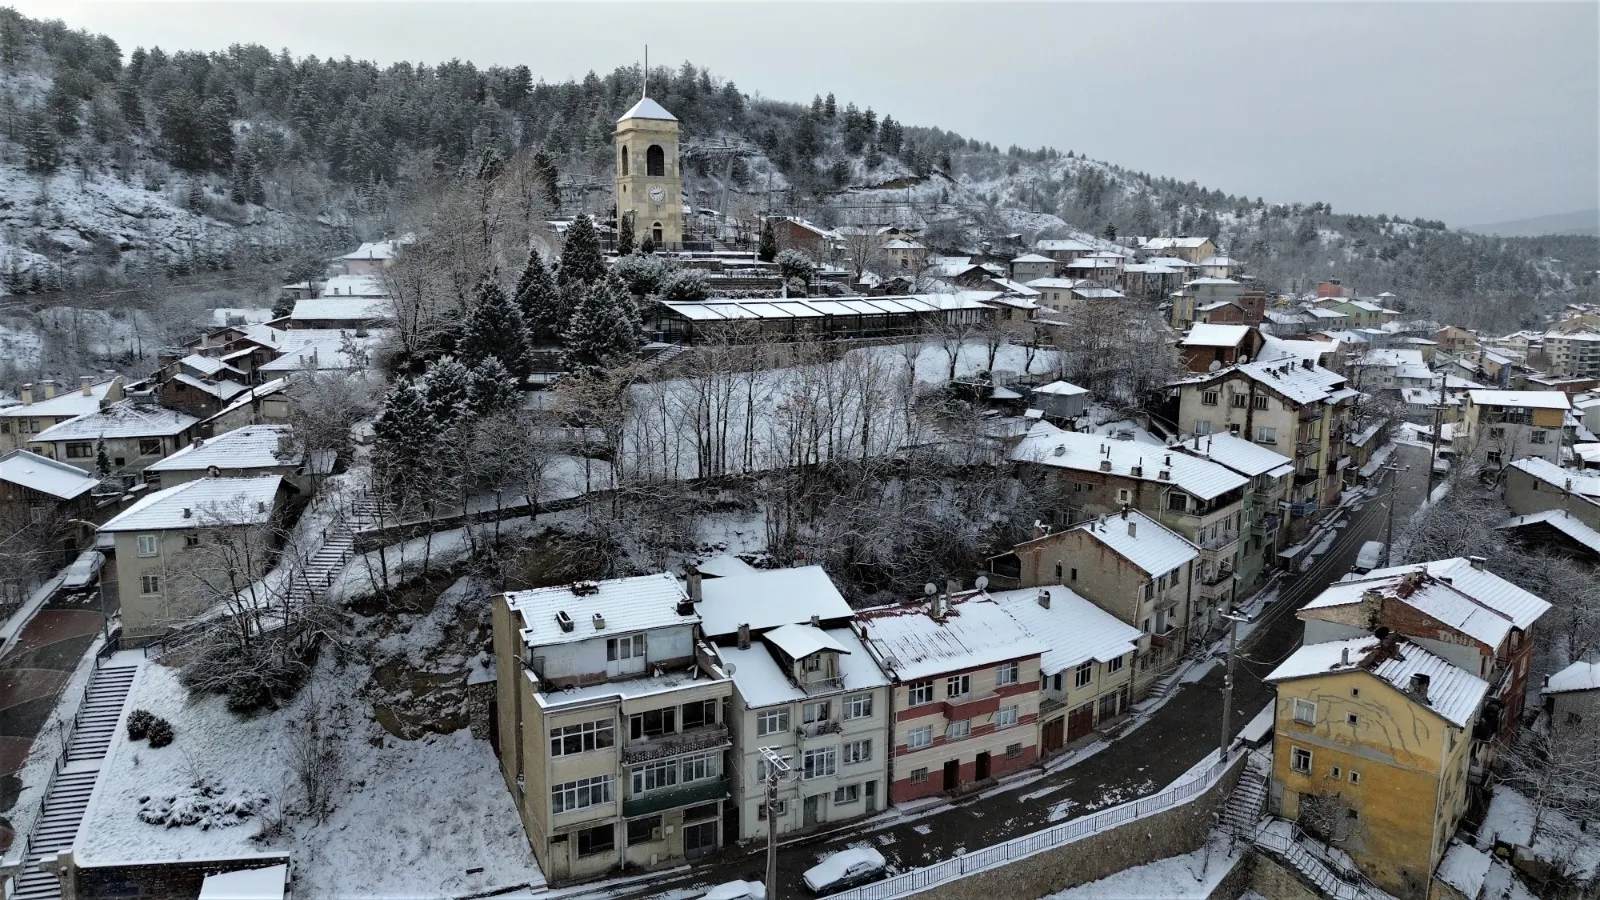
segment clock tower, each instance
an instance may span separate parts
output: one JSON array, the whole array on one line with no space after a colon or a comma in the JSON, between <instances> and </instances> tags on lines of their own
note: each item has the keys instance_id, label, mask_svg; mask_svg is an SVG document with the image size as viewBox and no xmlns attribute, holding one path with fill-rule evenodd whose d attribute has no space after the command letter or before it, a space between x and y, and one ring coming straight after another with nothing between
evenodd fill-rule
<instances>
[{"instance_id":1,"label":"clock tower","mask_svg":"<svg viewBox=\"0 0 1600 900\"><path fill-rule=\"evenodd\" d=\"M646 95L618 120L615 133L616 159L616 209L619 217L631 215L637 241L649 236L658 248L680 249L683 241L682 203L682 180L679 165L679 120Z\"/></svg>"}]
</instances>

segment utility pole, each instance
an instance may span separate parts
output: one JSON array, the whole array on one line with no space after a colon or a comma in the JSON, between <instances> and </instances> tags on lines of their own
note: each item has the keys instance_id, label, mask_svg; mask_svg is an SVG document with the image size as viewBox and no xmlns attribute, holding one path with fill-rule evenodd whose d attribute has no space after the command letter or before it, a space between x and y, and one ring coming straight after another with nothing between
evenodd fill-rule
<instances>
[{"instance_id":1,"label":"utility pole","mask_svg":"<svg viewBox=\"0 0 1600 900\"><path fill-rule=\"evenodd\" d=\"M789 757L784 757L771 747L760 747L759 751L767 763L767 770L765 778L765 803L768 826L768 839L765 883L767 900L777 900L777 792L780 783L793 776L794 772L788 761Z\"/></svg>"},{"instance_id":2,"label":"utility pole","mask_svg":"<svg viewBox=\"0 0 1600 900\"><path fill-rule=\"evenodd\" d=\"M1400 466L1392 464L1381 467L1379 471L1390 473L1390 485L1387 501L1387 517L1384 559L1384 567L1393 566L1393 547L1394 513L1395 502L1399 485L1396 473L1409 471L1409 466Z\"/></svg>"},{"instance_id":3,"label":"utility pole","mask_svg":"<svg viewBox=\"0 0 1600 900\"><path fill-rule=\"evenodd\" d=\"M1225 612L1220 615L1230 622L1230 633L1227 666L1224 684L1224 702L1220 738L1220 760L1227 761L1230 742L1230 729L1233 701L1234 679L1237 656L1238 636L1238 625L1242 622L1248 623L1252 620L1247 616L1238 615L1232 612Z\"/></svg>"},{"instance_id":4,"label":"utility pole","mask_svg":"<svg viewBox=\"0 0 1600 900\"><path fill-rule=\"evenodd\" d=\"M1446 392L1447 375L1441 373L1439 389L1439 402L1433 406L1433 423L1430 462L1428 478L1428 487L1430 497L1433 489L1442 428L1442 419L1446 406Z\"/></svg>"}]
</instances>

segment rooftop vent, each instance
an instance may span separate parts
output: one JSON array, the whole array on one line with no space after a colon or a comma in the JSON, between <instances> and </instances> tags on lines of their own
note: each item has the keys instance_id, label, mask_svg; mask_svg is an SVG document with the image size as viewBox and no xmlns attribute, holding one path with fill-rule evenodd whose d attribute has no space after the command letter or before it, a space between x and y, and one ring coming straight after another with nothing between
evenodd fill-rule
<instances>
[{"instance_id":1,"label":"rooftop vent","mask_svg":"<svg viewBox=\"0 0 1600 900\"><path fill-rule=\"evenodd\" d=\"M1127 530L1129 538L1137 537L1137 522L1131 520L1127 522Z\"/></svg>"},{"instance_id":2,"label":"rooftop vent","mask_svg":"<svg viewBox=\"0 0 1600 900\"><path fill-rule=\"evenodd\" d=\"M1051 605L1051 597L1049 591L1041 588L1038 593L1037 600L1039 606L1045 609L1050 609Z\"/></svg>"},{"instance_id":3,"label":"rooftop vent","mask_svg":"<svg viewBox=\"0 0 1600 900\"><path fill-rule=\"evenodd\" d=\"M1103 472L1108 472L1112 471L1112 463L1110 459L1102 459L1099 466L1099 470Z\"/></svg>"},{"instance_id":4,"label":"rooftop vent","mask_svg":"<svg viewBox=\"0 0 1600 900\"><path fill-rule=\"evenodd\" d=\"M1135 478L1141 478L1142 476L1143 469L1142 465L1135 465L1131 467L1131 476Z\"/></svg>"},{"instance_id":5,"label":"rooftop vent","mask_svg":"<svg viewBox=\"0 0 1600 900\"><path fill-rule=\"evenodd\" d=\"M1422 673L1414 673L1411 677L1409 691L1416 699L1425 704L1429 702L1428 694L1431 680L1429 675Z\"/></svg>"},{"instance_id":6,"label":"rooftop vent","mask_svg":"<svg viewBox=\"0 0 1600 900\"><path fill-rule=\"evenodd\" d=\"M566 611L562 610L555 613L555 619L558 625L563 632L572 632L574 629L574 621Z\"/></svg>"},{"instance_id":7,"label":"rooftop vent","mask_svg":"<svg viewBox=\"0 0 1600 900\"><path fill-rule=\"evenodd\" d=\"M192 517L192 508L188 507L184 507L182 511L182 517L187 519Z\"/></svg>"},{"instance_id":8,"label":"rooftop vent","mask_svg":"<svg viewBox=\"0 0 1600 900\"><path fill-rule=\"evenodd\" d=\"M592 623L595 630L599 631L605 629L606 623L604 616L600 613L597 612L592 614Z\"/></svg>"}]
</instances>

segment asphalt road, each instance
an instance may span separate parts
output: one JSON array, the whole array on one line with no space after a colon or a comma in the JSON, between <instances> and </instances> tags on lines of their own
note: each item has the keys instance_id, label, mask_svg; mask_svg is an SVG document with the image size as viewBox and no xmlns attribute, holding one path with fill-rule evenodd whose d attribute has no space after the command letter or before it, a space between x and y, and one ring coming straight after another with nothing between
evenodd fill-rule
<instances>
[{"instance_id":1,"label":"asphalt road","mask_svg":"<svg viewBox=\"0 0 1600 900\"><path fill-rule=\"evenodd\" d=\"M800 874L824 856L846 846L870 843L885 855L893 872L905 871L1041 829L1050 824L1152 793L1179 777L1220 743L1223 668L1218 664L1197 682L1184 685L1139 727L1122 735L1111 747L1058 771L964 797L934 811L848 827L836 833L799 839L779 849L779 897L809 897ZM1385 538L1390 482L1385 480L1378 494L1342 514L1333 542L1300 573L1279 578L1276 600L1261 611L1241 647L1229 734L1234 735L1272 699L1272 690L1260 680L1299 645L1302 629L1293 611L1351 570L1362 543ZM730 880L764 881L765 849L731 847L683 872L668 873L624 886L596 887L596 894L622 898L683 897L685 889L703 889ZM1385 477L1399 480L1394 495L1397 535L1426 493L1427 452L1401 445L1390 461L1411 469Z\"/></svg>"}]
</instances>

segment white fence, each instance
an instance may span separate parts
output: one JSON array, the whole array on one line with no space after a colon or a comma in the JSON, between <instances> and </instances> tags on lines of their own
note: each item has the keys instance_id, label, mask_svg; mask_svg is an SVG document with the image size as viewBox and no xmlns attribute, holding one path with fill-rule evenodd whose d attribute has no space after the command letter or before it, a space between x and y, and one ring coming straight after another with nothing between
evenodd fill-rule
<instances>
[{"instance_id":1,"label":"white fence","mask_svg":"<svg viewBox=\"0 0 1600 900\"><path fill-rule=\"evenodd\" d=\"M894 900L1002 864L1074 842L1146 816L1181 805L1213 787L1240 757L1218 760L1190 779L1173 785L1158 793L1122 804L999 844L971 852L955 858L831 896L829 900Z\"/></svg>"}]
</instances>

